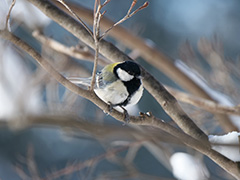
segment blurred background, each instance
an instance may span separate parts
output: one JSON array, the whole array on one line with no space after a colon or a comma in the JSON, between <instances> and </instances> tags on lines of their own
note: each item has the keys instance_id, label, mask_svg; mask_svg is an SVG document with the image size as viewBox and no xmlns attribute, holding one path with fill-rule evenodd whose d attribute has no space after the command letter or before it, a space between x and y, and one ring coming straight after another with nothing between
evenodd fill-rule
<instances>
[{"instance_id":1,"label":"blurred background","mask_svg":"<svg viewBox=\"0 0 240 180\"><path fill-rule=\"evenodd\" d=\"M219 179L223 180L232 179L223 170L210 160L191 149L184 146L170 135L151 127L139 127L131 125L126 126L104 113L92 103L67 90L53 79L38 65L36 61L19 49L1 40L0 57L0 180L15 179L124 179L175 179L173 163L181 167L186 159L199 165L201 172L199 176L189 171L189 179ZM171 58L173 63L184 71L188 71L197 75L196 80L201 80L201 84L220 103L230 106L239 105L239 81L240 21L240 2L236 0L184 0L180 1L170 0L149 0L149 6L129 19L121 25L137 36L141 37L148 45L156 48ZM46 17L24 0L18 0L11 15L11 31L32 46L53 64L55 68L65 76L89 77L94 63L88 61L95 52L57 24ZM223 129L211 113L189 105L181 103L182 107L197 123L207 134L224 134ZM139 56L139 52L128 48L113 37L107 35L106 39L131 56L143 66L163 84L182 90L185 89ZM150 111L156 116L170 123L171 120L146 90L140 102L129 110L129 114L136 115L140 112ZM131 4L131 0L113 0L102 10L106 10L105 16L115 22L122 18L126 13ZM41 42L41 37L47 37L60 43L66 47L72 47L87 55L80 60L57 51L47 45L49 41ZM65 1L90 9L94 8L94 0L81 0ZM0 10L3 15L8 11L8 1L3 0ZM172 157L177 152L186 152L192 155L179 154L179 162ZM231 120L239 128L239 118L231 115ZM214 57L207 56L211 50L217 53ZM136 7L140 6L146 1L138 0ZM33 37L32 32L39 28L37 36ZM100 57L104 61L108 62L104 57Z\"/></svg>"}]
</instances>

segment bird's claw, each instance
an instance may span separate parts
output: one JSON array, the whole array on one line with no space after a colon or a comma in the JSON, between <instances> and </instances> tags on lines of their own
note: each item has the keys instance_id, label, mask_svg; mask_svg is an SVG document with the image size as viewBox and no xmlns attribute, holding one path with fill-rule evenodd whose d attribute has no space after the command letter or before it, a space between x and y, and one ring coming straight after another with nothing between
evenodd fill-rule
<instances>
[{"instance_id":1,"label":"bird's claw","mask_svg":"<svg viewBox=\"0 0 240 180\"><path fill-rule=\"evenodd\" d=\"M114 106L110 103L108 105L108 110L103 112L106 113L104 114L109 115L112 111Z\"/></svg>"},{"instance_id":2,"label":"bird's claw","mask_svg":"<svg viewBox=\"0 0 240 180\"><path fill-rule=\"evenodd\" d=\"M129 123L130 121L130 117L126 109L122 107L120 108L122 108L124 112L123 111L124 115L124 124L122 125L125 125Z\"/></svg>"},{"instance_id":3,"label":"bird's claw","mask_svg":"<svg viewBox=\"0 0 240 180\"><path fill-rule=\"evenodd\" d=\"M125 125L129 123L130 121L130 117L127 111L124 107L120 106L122 108L124 115L124 124L122 125ZM108 112L105 112L108 116L112 111L114 107L114 105L110 103L109 102Z\"/></svg>"}]
</instances>

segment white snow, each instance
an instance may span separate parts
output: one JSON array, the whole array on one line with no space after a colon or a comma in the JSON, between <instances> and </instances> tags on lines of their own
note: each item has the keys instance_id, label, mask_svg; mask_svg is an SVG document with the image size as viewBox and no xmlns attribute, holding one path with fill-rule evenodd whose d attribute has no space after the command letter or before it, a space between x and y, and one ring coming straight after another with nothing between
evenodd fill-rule
<instances>
[{"instance_id":1,"label":"white snow","mask_svg":"<svg viewBox=\"0 0 240 180\"><path fill-rule=\"evenodd\" d=\"M173 175L180 180L205 180L209 178L209 173L204 163L199 159L189 154L181 152L176 152L178 153L174 153L170 158L170 162L173 170Z\"/></svg>"},{"instance_id":2,"label":"white snow","mask_svg":"<svg viewBox=\"0 0 240 180\"><path fill-rule=\"evenodd\" d=\"M209 135L209 140L211 143L220 144L218 145L212 145L212 148L223 155L227 157L233 161L240 161L240 146L239 144L240 132L239 132L234 131L227 134L221 136L213 135ZM227 145L222 145L222 144L226 144Z\"/></svg>"}]
</instances>

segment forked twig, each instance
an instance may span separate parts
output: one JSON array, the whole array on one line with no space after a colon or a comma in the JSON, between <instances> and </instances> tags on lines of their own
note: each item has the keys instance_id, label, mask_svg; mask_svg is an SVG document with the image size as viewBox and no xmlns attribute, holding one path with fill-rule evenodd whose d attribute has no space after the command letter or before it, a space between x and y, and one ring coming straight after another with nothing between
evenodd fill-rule
<instances>
[{"instance_id":1,"label":"forked twig","mask_svg":"<svg viewBox=\"0 0 240 180\"><path fill-rule=\"evenodd\" d=\"M97 70L98 60L99 52L100 30L100 23L101 19L106 12L105 10L102 14L101 11L101 9L108 3L112 0L107 0L102 4L101 5L100 0L95 0L94 9L94 13L93 30L93 35L95 46L95 52L94 65L92 73L92 78L90 90L93 90L95 83L96 74Z\"/></svg>"},{"instance_id":2,"label":"forked twig","mask_svg":"<svg viewBox=\"0 0 240 180\"><path fill-rule=\"evenodd\" d=\"M93 33L88 27L81 19L68 5L63 1L65 0L56 0L63 5L74 17L78 19L83 26L84 26L91 36L93 36Z\"/></svg>"},{"instance_id":3,"label":"forked twig","mask_svg":"<svg viewBox=\"0 0 240 180\"><path fill-rule=\"evenodd\" d=\"M142 6L139 7L139 8L132 12L133 7L136 5L137 1L138 0L133 0L133 1L126 15L121 19L117 22L115 23L108 29L103 33L99 39L99 42L111 29L127 20L129 18L136 14L137 12L147 7L149 3L148 2L147 0Z\"/></svg>"},{"instance_id":4,"label":"forked twig","mask_svg":"<svg viewBox=\"0 0 240 180\"><path fill-rule=\"evenodd\" d=\"M96 76L98 62L99 50L99 43L108 32L114 27L131 17L139 11L147 7L148 6L148 2L147 1L141 6L139 8L132 12L133 7L136 5L137 1L138 0L133 0L131 5L126 15L120 20L114 24L101 35L100 34L100 23L101 19L106 12L105 10L102 14L101 11L101 9L108 4L111 0L105 0L105 1L102 5L100 1L101 0L95 0L94 9L94 15L93 28L93 32L92 32L76 13L63 1L65 0L56 0L59 2L64 6L65 6L68 11L76 18L80 21L89 33L90 33L94 40L95 46L94 66L93 68L92 75L92 79L91 83L90 90L93 90L95 84L95 80Z\"/></svg>"},{"instance_id":5,"label":"forked twig","mask_svg":"<svg viewBox=\"0 0 240 180\"><path fill-rule=\"evenodd\" d=\"M94 66L92 74L91 89L92 91L95 83L95 80L97 68L99 51L99 43L108 32L114 27L131 17L139 11L147 7L148 6L148 2L147 1L141 6L139 8L132 12L133 7L136 5L137 1L138 0L133 0L131 5L127 13L124 17L114 24L108 29L100 36L100 23L101 19L106 12L105 10L102 14L101 11L101 9L112 0L104 0L106 1L102 4L101 5L100 0L95 0L94 10L94 14L93 31L93 36L95 44L95 55Z\"/></svg>"},{"instance_id":6,"label":"forked twig","mask_svg":"<svg viewBox=\"0 0 240 180\"><path fill-rule=\"evenodd\" d=\"M7 31L8 27L8 24L10 17L11 12L16 2L16 0L13 0L10 7L6 18L6 23L5 21L6 25L5 23L5 28Z\"/></svg>"},{"instance_id":7,"label":"forked twig","mask_svg":"<svg viewBox=\"0 0 240 180\"><path fill-rule=\"evenodd\" d=\"M95 83L96 74L98 62L99 50L99 40L98 40L100 32L99 33L100 29L100 26L99 28L100 23L101 13L100 14L101 5L99 0L95 0L94 9L94 13L93 18L94 16L93 25L93 35L95 46L95 50L94 65L92 73L92 78L90 90L93 90Z\"/></svg>"}]
</instances>

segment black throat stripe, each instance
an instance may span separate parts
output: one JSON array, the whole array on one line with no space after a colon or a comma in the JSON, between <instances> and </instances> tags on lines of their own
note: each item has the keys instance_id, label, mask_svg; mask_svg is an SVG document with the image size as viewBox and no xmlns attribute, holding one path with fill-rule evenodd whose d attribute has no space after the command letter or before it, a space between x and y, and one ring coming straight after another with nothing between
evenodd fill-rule
<instances>
[{"instance_id":1,"label":"black throat stripe","mask_svg":"<svg viewBox=\"0 0 240 180\"><path fill-rule=\"evenodd\" d=\"M127 81L127 82L122 81L127 89L127 90L129 94L126 100L118 105L122 106L126 106L131 98L134 94L139 88L141 85L141 80L134 77L131 81Z\"/></svg>"}]
</instances>

